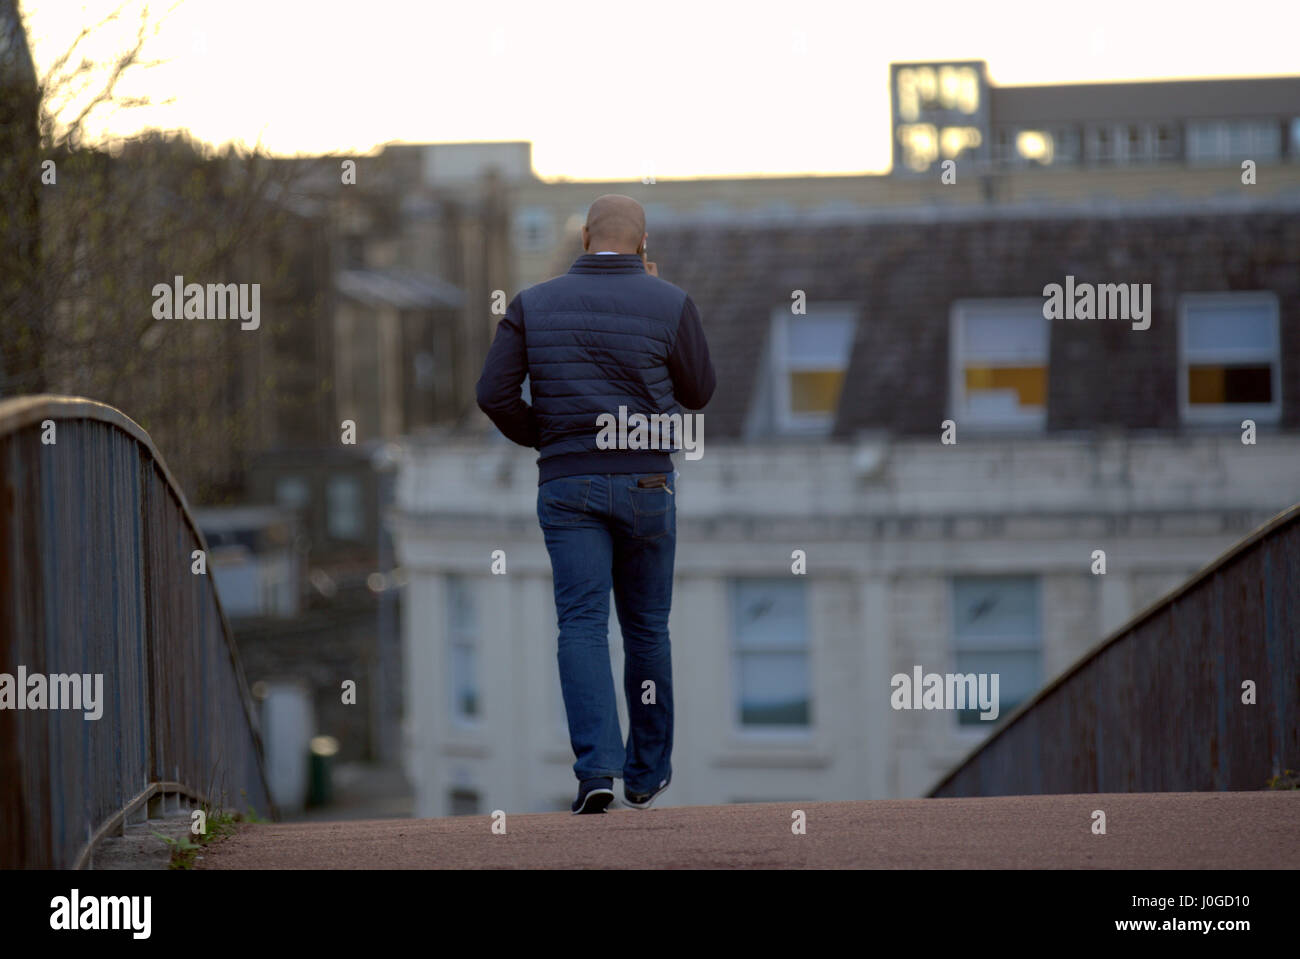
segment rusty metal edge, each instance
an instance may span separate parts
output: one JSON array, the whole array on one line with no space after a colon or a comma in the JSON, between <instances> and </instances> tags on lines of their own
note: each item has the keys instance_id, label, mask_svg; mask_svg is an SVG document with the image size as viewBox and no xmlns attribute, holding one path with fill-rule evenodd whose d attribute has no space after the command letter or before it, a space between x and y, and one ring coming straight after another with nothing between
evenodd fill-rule
<instances>
[{"instance_id":1,"label":"rusty metal edge","mask_svg":"<svg viewBox=\"0 0 1300 959\"><path fill-rule=\"evenodd\" d=\"M937 798L934 794L945 786L976 759L982 751L991 746L1029 712L1082 670L1102 653L1207 580L1271 534L1300 520L1300 502L1280 512L1248 534L1193 575L1183 583L1149 605L1086 652L1080 658L1011 714L1001 728L975 747L924 794L928 798Z\"/></svg>"},{"instance_id":2,"label":"rusty metal edge","mask_svg":"<svg viewBox=\"0 0 1300 959\"><path fill-rule=\"evenodd\" d=\"M209 799L199 791L177 782L156 782L151 784L106 820L94 833L80 851L72 867L73 870L82 870L87 868L91 862L95 851L103 840L122 828L127 817L149 802L156 795L183 795L205 805L209 804Z\"/></svg>"},{"instance_id":3,"label":"rusty metal edge","mask_svg":"<svg viewBox=\"0 0 1300 959\"><path fill-rule=\"evenodd\" d=\"M176 499L183 517L206 555L211 551L194 518L186 497L148 433L126 414L112 406L83 397L48 394L38 394L0 400L0 438L47 419L62 420L88 419L110 425L124 432L147 450L153 463L160 471L172 496ZM209 583L220 620L227 650L236 671L245 713L258 755L258 768L266 793L272 820L280 818L273 801L265 767L265 750L259 722L254 710L242 663L214 579L209 575Z\"/></svg>"}]
</instances>

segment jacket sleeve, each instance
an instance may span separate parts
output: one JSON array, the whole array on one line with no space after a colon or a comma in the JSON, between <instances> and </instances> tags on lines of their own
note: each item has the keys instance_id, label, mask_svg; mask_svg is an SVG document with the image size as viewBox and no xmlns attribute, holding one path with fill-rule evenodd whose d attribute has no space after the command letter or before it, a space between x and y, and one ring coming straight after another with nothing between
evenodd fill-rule
<instances>
[{"instance_id":1,"label":"jacket sleeve","mask_svg":"<svg viewBox=\"0 0 1300 959\"><path fill-rule=\"evenodd\" d=\"M540 434L535 412L522 398L522 384L528 372L523 325L523 316L520 295L515 296L499 324L476 387L477 405L507 438L519 445L536 449L540 444Z\"/></svg>"},{"instance_id":2,"label":"jacket sleeve","mask_svg":"<svg viewBox=\"0 0 1300 959\"><path fill-rule=\"evenodd\" d=\"M688 295L684 303L674 347L668 359L668 365L673 384L675 399L684 407L691 410L700 410L708 403L716 388L716 378L697 307Z\"/></svg>"}]
</instances>

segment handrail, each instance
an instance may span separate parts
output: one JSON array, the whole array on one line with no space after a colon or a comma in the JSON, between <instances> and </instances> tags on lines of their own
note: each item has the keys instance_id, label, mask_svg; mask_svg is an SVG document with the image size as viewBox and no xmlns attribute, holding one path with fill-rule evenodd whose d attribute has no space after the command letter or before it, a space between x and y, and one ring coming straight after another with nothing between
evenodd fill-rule
<instances>
[{"instance_id":1,"label":"handrail","mask_svg":"<svg viewBox=\"0 0 1300 959\"><path fill-rule=\"evenodd\" d=\"M120 410L82 397L42 395L0 400L0 673L22 664L42 673L99 673L117 695L111 709L101 700L109 730L67 712L0 709L0 816L0 866L75 867L91 860L96 843L140 812L141 796L181 794L219 804L226 798L205 777L230 778L251 804L273 815L259 724L231 628L210 573L200 585L188 570L190 551L209 548L179 485L146 431ZM46 448L37 438L46 420L56 423L56 443Z\"/></svg>"},{"instance_id":2,"label":"handrail","mask_svg":"<svg viewBox=\"0 0 1300 959\"><path fill-rule=\"evenodd\" d=\"M1072 684L1079 683L1083 675L1096 666L1101 658L1135 636L1156 619L1208 586L1218 576L1263 543L1269 542L1296 527L1296 534L1300 539L1300 503L1281 512L1254 530L1173 590L1147 606L1089 650L1078 660L1010 714L994 733L975 747L952 769L941 778L927 794L932 797L977 794L967 791L953 792L957 781L978 778L976 768L984 757L1003 747L1025 722ZM1181 788L1205 788L1185 783ZM1300 636L1295 636L1291 642L1300 642ZM1079 793L1091 790L1079 787ZM1256 788L1264 787L1261 779Z\"/></svg>"}]
</instances>

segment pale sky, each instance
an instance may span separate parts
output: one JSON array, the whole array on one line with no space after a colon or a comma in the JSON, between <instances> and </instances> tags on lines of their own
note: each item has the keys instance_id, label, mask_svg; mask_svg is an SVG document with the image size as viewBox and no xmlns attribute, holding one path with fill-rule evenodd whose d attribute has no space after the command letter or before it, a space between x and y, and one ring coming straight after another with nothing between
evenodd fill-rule
<instances>
[{"instance_id":1,"label":"pale sky","mask_svg":"<svg viewBox=\"0 0 1300 959\"><path fill-rule=\"evenodd\" d=\"M534 167L543 178L599 179L680 178L719 175L882 172L890 166L888 63L907 60L986 59L991 82L1000 85L1095 82L1108 80L1300 74L1300 0L1263 0L1233 6L1214 0L1090 0L990 0L947 4L928 0L749 0L733 3L693 0L589 4L468 0L181 0L148 49L169 63L141 74L127 92L177 99L172 106L104 118L100 131L125 135L143 126L184 128L209 143L257 143L276 154L368 153L387 142L532 140ZM41 73L86 23L101 20L120 0L21 0ZM174 0L154 0L155 14L164 14ZM122 31L104 38L120 46Z\"/></svg>"}]
</instances>

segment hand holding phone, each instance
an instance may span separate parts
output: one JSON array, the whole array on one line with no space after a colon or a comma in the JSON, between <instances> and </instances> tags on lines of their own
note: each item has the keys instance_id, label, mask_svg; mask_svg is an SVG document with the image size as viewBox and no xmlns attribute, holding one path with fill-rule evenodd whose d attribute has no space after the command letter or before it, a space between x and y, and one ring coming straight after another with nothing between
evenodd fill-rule
<instances>
[{"instance_id":1,"label":"hand holding phone","mask_svg":"<svg viewBox=\"0 0 1300 959\"><path fill-rule=\"evenodd\" d=\"M647 259L647 244L643 243L639 251L642 261L647 273L653 276L658 277L657 264Z\"/></svg>"}]
</instances>

